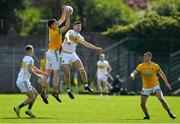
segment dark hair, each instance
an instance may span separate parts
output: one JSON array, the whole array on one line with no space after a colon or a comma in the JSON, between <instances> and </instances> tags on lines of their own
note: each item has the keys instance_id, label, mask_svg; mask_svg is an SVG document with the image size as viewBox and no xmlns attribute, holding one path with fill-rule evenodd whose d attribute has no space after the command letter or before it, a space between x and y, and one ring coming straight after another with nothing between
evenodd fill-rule
<instances>
[{"instance_id":1,"label":"dark hair","mask_svg":"<svg viewBox=\"0 0 180 124\"><path fill-rule=\"evenodd\" d=\"M48 27L51 28L51 26L52 26L55 21L56 23L56 20L54 19L50 19L48 22Z\"/></svg>"},{"instance_id":2,"label":"dark hair","mask_svg":"<svg viewBox=\"0 0 180 124\"><path fill-rule=\"evenodd\" d=\"M148 56L152 57L152 53L150 52L145 52L145 54L150 55Z\"/></svg>"},{"instance_id":3,"label":"dark hair","mask_svg":"<svg viewBox=\"0 0 180 124\"><path fill-rule=\"evenodd\" d=\"M25 47L25 51L28 51L33 49L33 46L31 45L26 45Z\"/></svg>"},{"instance_id":4,"label":"dark hair","mask_svg":"<svg viewBox=\"0 0 180 124\"><path fill-rule=\"evenodd\" d=\"M82 24L81 21L76 21L73 23L73 27L77 24Z\"/></svg>"}]
</instances>

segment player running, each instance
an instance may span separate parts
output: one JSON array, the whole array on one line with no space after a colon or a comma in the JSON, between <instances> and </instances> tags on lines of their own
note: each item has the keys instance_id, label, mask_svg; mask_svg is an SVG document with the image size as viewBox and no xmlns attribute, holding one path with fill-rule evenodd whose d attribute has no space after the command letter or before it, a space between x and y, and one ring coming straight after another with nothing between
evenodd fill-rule
<instances>
[{"instance_id":1,"label":"player running","mask_svg":"<svg viewBox=\"0 0 180 124\"><path fill-rule=\"evenodd\" d=\"M99 61L97 63L97 73L96 71L97 81L98 89L99 89L101 96L102 94L103 93L107 93L108 95L108 76L111 72L112 70L111 66L110 66L108 61L106 60L105 59L105 54L100 54L99 59Z\"/></svg>"},{"instance_id":2,"label":"player running","mask_svg":"<svg viewBox=\"0 0 180 124\"><path fill-rule=\"evenodd\" d=\"M52 71L53 71L53 89L52 96L54 96L55 97L57 101L61 102L61 101L58 95L59 91L58 85L59 83L59 74L60 66L59 49L61 48L62 42L62 33L66 32L70 26L70 12L68 11L65 12L64 6L63 8L62 6L62 14L61 18L57 21L56 19L51 19L48 21L49 33L49 39L48 50L46 54L46 71L49 75L49 76L45 77L46 83L48 79L48 78L50 75ZM43 90L41 94L41 96L43 100L47 105L48 103L46 91L46 88L43 88ZM59 26L65 21L65 17L66 19L65 26L61 27Z\"/></svg>"},{"instance_id":3,"label":"player running","mask_svg":"<svg viewBox=\"0 0 180 124\"><path fill-rule=\"evenodd\" d=\"M151 52L146 52L144 55L144 62L138 65L135 70L131 73L130 77L133 81L134 80L137 73L140 73L142 78L142 83L143 87L141 93L141 107L145 115L144 119L150 119L147 108L146 103L148 96L152 93L154 93L162 104L162 105L172 119L175 119L176 117L177 116L172 113L171 114L170 108L169 108L167 103L163 96L163 94L160 88L159 83L157 76L157 73L161 76L165 83L168 88L171 89L171 87L167 80L166 76L160 68L159 65L151 61L152 57L152 56Z\"/></svg>"},{"instance_id":4,"label":"player running","mask_svg":"<svg viewBox=\"0 0 180 124\"><path fill-rule=\"evenodd\" d=\"M20 117L20 109L25 106L29 104L28 109L25 113L31 117L33 118L37 117L32 113L32 107L35 101L38 94L37 90L32 86L30 81L31 75L32 74L36 75L38 78L42 78L43 77L39 74L46 75L48 74L46 73L41 71L37 68L34 65L34 61L32 57L34 54L34 50L33 46L29 45L28 45L25 47L26 55L23 59L20 72L19 71L18 77L16 83L21 92L27 95L28 99L27 99L22 103L18 106L13 108L17 116Z\"/></svg>"},{"instance_id":5,"label":"player running","mask_svg":"<svg viewBox=\"0 0 180 124\"><path fill-rule=\"evenodd\" d=\"M70 65L74 66L75 68L79 70L82 81L83 81L85 90L89 90L87 91L92 92L94 91L89 87L87 80L88 81L86 72L82 63L80 59L77 55L75 51L76 51L76 47L78 43L83 45L88 48L99 51L102 51L102 48L98 47L95 46L91 44L84 40L83 36L80 34L81 30L81 26L82 26L80 21L75 21L73 25L73 30L70 30L66 33L64 42L63 42L61 55L62 59L62 64L64 72L64 81L67 86L67 92L70 98L73 99L75 98L71 92L70 87Z\"/></svg>"}]
</instances>

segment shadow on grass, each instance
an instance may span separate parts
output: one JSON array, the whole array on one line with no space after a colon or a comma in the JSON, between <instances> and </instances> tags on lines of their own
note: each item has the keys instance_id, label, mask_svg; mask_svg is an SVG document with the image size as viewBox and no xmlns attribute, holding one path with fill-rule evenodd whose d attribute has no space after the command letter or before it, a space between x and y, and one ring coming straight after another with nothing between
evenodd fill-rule
<instances>
[{"instance_id":1,"label":"shadow on grass","mask_svg":"<svg viewBox=\"0 0 180 124\"><path fill-rule=\"evenodd\" d=\"M143 121L145 119L139 118L129 118L127 119L123 119L126 120L142 120Z\"/></svg>"},{"instance_id":2,"label":"shadow on grass","mask_svg":"<svg viewBox=\"0 0 180 124\"><path fill-rule=\"evenodd\" d=\"M28 117L20 117L22 118L14 117L7 117L5 118L0 118L3 119L21 119L19 120L26 119L56 119L58 118L48 117L38 117L34 118Z\"/></svg>"}]
</instances>

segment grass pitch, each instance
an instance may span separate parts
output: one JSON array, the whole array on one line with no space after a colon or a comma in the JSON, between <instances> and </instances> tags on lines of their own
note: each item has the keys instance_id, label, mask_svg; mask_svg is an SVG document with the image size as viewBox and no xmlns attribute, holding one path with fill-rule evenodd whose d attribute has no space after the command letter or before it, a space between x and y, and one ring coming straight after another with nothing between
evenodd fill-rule
<instances>
[{"instance_id":1,"label":"grass pitch","mask_svg":"<svg viewBox=\"0 0 180 124\"><path fill-rule=\"evenodd\" d=\"M0 123L180 123L180 96L175 97L171 97L167 96L165 98L168 102L170 106L172 111L177 115L177 118L173 120L167 114L155 96L149 97L147 104L149 109L149 113L152 119L148 120L142 120L143 116L144 116L142 112L139 104L140 100L140 96L109 96L87 95L75 95L75 99L71 100L66 94L61 95L62 103L58 103L50 94L49 97L49 105L44 104L39 95L33 107L33 113L38 117L34 119L30 118L24 113L27 109L25 106L21 111L21 118L17 118L13 110L13 107L19 105L27 96L19 94L15 94L13 95L0 95Z\"/></svg>"}]
</instances>

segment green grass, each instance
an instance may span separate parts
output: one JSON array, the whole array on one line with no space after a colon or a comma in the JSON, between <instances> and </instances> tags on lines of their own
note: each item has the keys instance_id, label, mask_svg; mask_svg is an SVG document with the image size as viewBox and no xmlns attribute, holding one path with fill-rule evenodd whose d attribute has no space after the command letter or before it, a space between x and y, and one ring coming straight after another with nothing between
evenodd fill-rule
<instances>
[{"instance_id":1,"label":"green grass","mask_svg":"<svg viewBox=\"0 0 180 124\"><path fill-rule=\"evenodd\" d=\"M44 104L39 95L33 107L33 111L37 118L31 119L24 113L28 107L24 107L21 111L21 117L19 120L16 116L13 110L13 107L21 103L26 97L25 95L20 95L14 94L16 95L0 95L0 123L42 123L40 122L49 123L106 123L180 123L180 97L165 97L169 104L173 112L178 116L175 120L171 119L163 109L157 98L153 96L149 97L147 104L148 104L149 112L151 116L151 120L142 120L143 114L139 104L140 100L140 96L104 96L102 97L94 95L76 95L74 100L69 99L66 94L61 96L62 103L58 103L53 97L49 95L49 105Z\"/></svg>"}]
</instances>

